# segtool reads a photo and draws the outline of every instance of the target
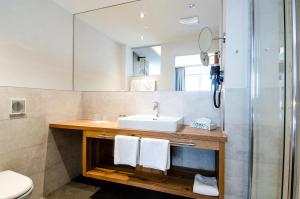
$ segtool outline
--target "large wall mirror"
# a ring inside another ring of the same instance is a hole
[[[215,37],[220,36],[222,0],[194,0],[190,1],[180,0],[142,0],[87,12],[75,15],[74,28],[74,89],[81,91],[189,91],[210,90],[210,67],[204,66],[200,59],[199,34],[202,28],[209,27]],[[214,54],[220,50],[218,41],[213,41],[208,53],[212,65],[214,61]]]

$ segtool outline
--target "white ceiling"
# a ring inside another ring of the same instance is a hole
[[[131,0],[52,0],[54,1],[62,7],[67,10],[71,13],[73,14],[90,10],[95,9],[101,8],[118,4],[129,2],[133,1]]]
[[[220,12],[221,10],[221,0],[143,0],[137,2],[116,6],[76,15],[76,18],[87,23],[117,42],[133,47],[148,46],[177,41],[188,40],[197,40],[198,35],[202,27],[209,26],[217,33],[219,29],[221,18]],[[178,22],[181,18],[193,17],[191,16],[199,16],[199,24],[195,25],[183,25]],[[121,2],[121,0],[98,0],[98,2],[106,3]],[[188,3],[193,3],[197,6],[194,8],[188,8]],[[139,15],[141,12],[145,14],[145,18],[141,19]],[[143,35],[144,41],[140,40]],[[68,0],[60,0],[63,1],[70,1]],[[75,6],[78,11],[79,8]],[[96,0],[90,0],[91,2]]]

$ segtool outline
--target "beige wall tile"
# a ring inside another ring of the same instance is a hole
[[[79,119],[81,118],[81,93],[77,92],[48,90],[35,89],[4,87],[0,87],[0,171],[7,170],[12,170],[23,174],[31,178],[35,185],[33,194],[33,198],[42,196],[45,191],[44,187],[54,190],[58,188],[62,185],[81,173],[81,136],[77,135],[57,141],[57,137],[53,136],[49,128],[49,122],[53,121]],[[27,106],[27,113],[24,117],[16,118],[10,118],[9,111],[10,98],[26,98]],[[51,179],[56,178],[52,176],[58,176],[63,180],[58,180],[58,183],[46,180],[45,175]],[[57,143],[61,146],[63,142],[66,147],[51,147]],[[68,157],[67,154],[73,154]]]
[[[186,123],[197,117],[210,117],[215,121],[219,122],[219,111],[213,108],[208,93],[161,92],[150,93],[144,92],[77,92],[35,89],[15,88],[9,88],[0,87],[0,93],[5,99],[0,98],[0,110],[4,110],[0,115],[0,170],[11,169],[31,177],[36,185],[35,188],[34,197],[39,198],[43,193],[48,194],[68,182],[73,178],[81,174],[81,143],[82,135],[80,132],[76,133],[71,133],[66,130],[59,130],[49,129],[49,122],[73,120],[84,118],[89,119],[101,119],[114,121],[122,114],[130,115],[135,114],[154,114],[153,109],[153,101],[160,101],[160,107],[161,115],[180,116],[184,116],[187,118]],[[9,111],[6,105],[11,97],[26,97],[28,104],[28,116],[16,119],[10,119],[9,115]],[[198,164],[190,160],[200,154],[187,151],[183,151],[178,155],[185,156],[180,157],[176,160],[179,165],[198,167],[208,169],[214,169],[213,163]],[[214,157],[208,153],[201,152],[201,161],[206,158],[213,159]]]

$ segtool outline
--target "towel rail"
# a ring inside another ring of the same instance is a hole
[[[195,146],[195,144],[193,143],[188,143],[180,142],[176,142],[170,141],[170,144],[174,146]],[[99,137],[106,139],[113,139],[116,137],[112,136],[104,135],[99,134],[99,135],[96,136]]]
[[[97,135],[97,137],[99,137],[107,139],[114,139],[114,136],[101,135]]]

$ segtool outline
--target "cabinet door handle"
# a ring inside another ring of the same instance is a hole
[[[114,137],[113,136],[101,135],[97,135],[97,137],[99,137],[109,139],[114,139]]]
[[[195,146],[195,144],[194,143],[190,143],[176,142],[170,142],[171,145],[180,146]]]

